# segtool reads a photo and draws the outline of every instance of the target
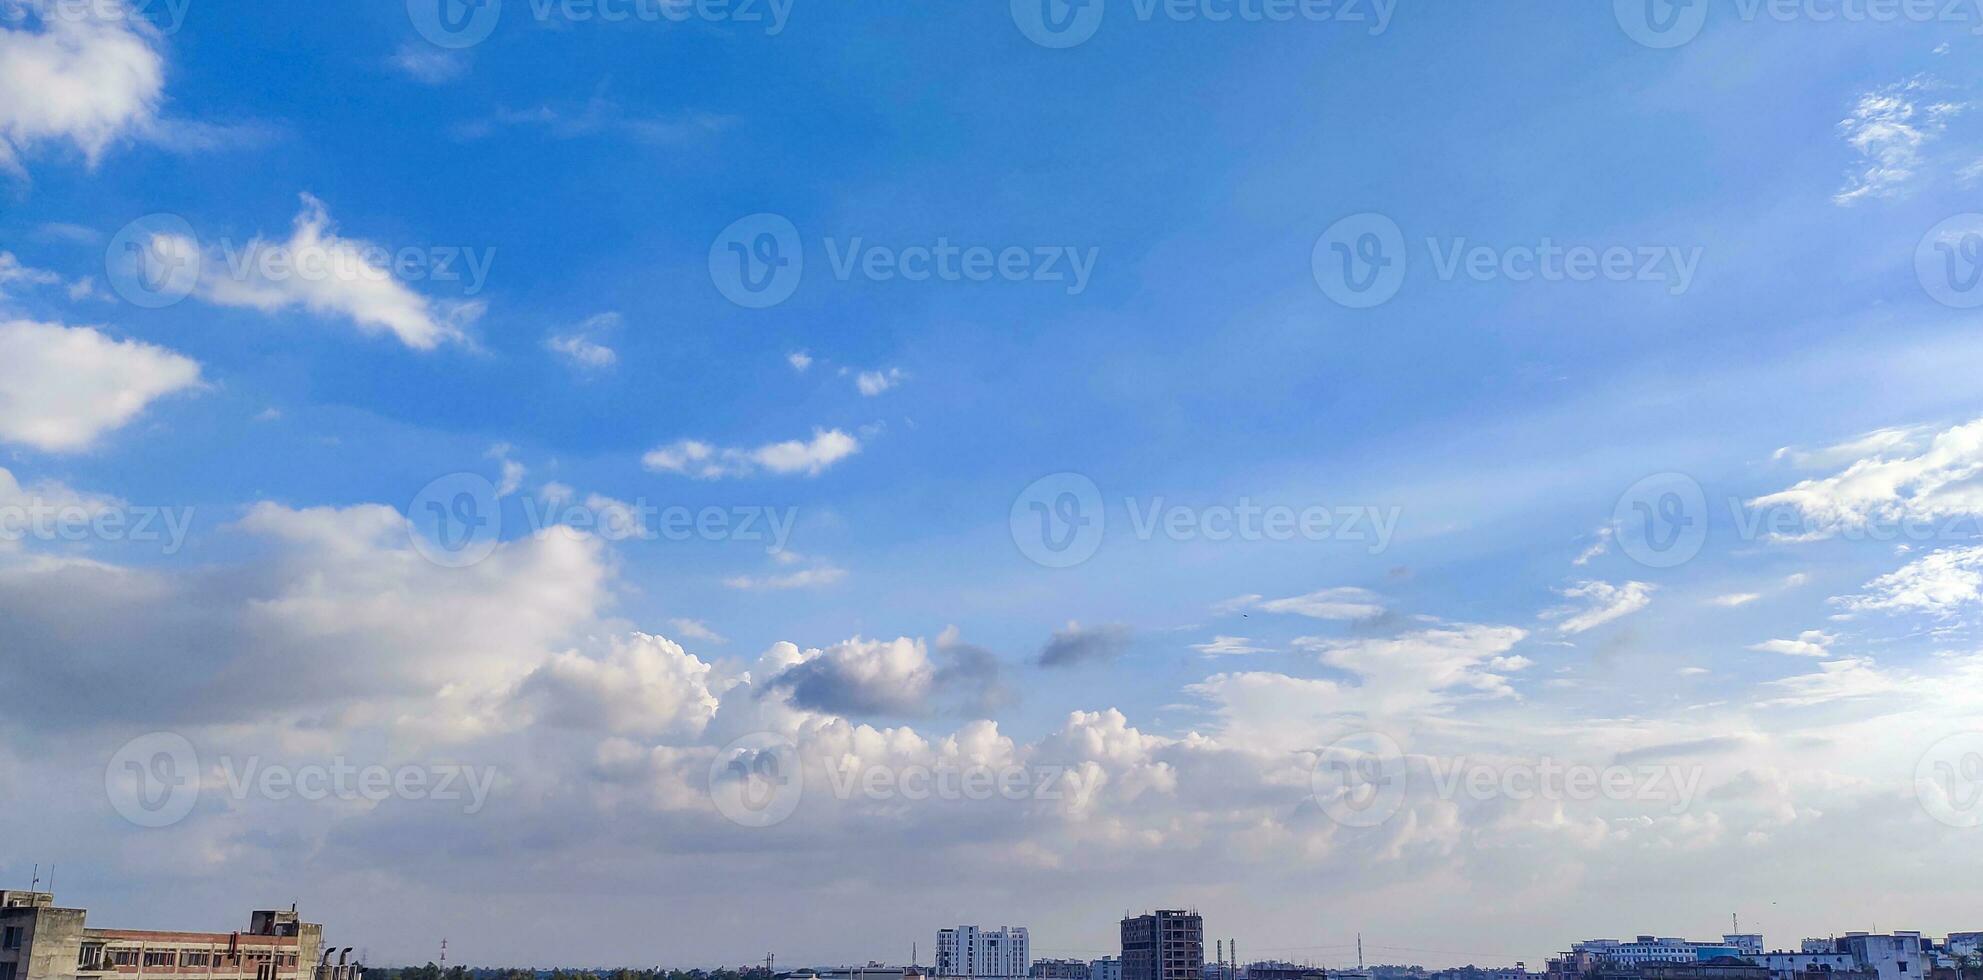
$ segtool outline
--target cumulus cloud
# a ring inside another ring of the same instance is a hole
[[[858,439],[838,429],[816,429],[811,440],[794,440],[768,444],[751,449],[717,447],[697,440],[682,440],[650,451],[643,458],[644,466],[651,471],[676,473],[706,480],[747,477],[761,472],[781,476],[799,475],[816,476],[835,464],[859,452],[861,447]]]
[[[1114,661],[1127,652],[1133,632],[1125,625],[1116,624],[1085,628],[1071,621],[1067,627],[1054,633],[1038,657],[1038,665],[1049,668],[1077,666],[1089,663],[1105,663]]]
[[[0,26],[0,169],[23,173],[22,157],[30,151],[48,144],[72,146],[93,167],[117,141],[135,136],[155,122],[164,89],[165,66],[154,31],[142,17],[113,0],[98,4],[65,4],[61,12],[51,16],[30,16],[30,6],[20,0],[0,0],[0,23],[12,22],[20,26]]]
[[[0,439],[51,452],[74,452],[90,448],[103,434],[126,426],[157,399],[201,385],[201,367],[192,360],[161,347],[110,338],[95,328],[26,321],[0,322]]]
[[[1544,619],[1560,620],[1556,628],[1567,636],[1582,633],[1641,610],[1647,606],[1656,587],[1644,582],[1630,581],[1617,585],[1599,581],[1585,581],[1559,591],[1566,599],[1581,600],[1582,605],[1566,605],[1544,612]]]
[[[793,703],[805,708],[841,714],[915,715],[927,711],[937,672],[922,640],[904,637],[889,641],[869,641],[858,637],[822,650],[808,650],[799,661],[767,681],[768,690],[789,692]]]
[[[593,658],[574,651],[562,652],[527,676],[517,699],[547,723],[569,728],[599,731],[615,735],[653,737],[691,737],[701,734],[720,704],[710,685],[713,668],[665,637],[637,633],[612,639],[604,654]]]
[[[482,303],[448,303],[430,299],[413,290],[382,263],[391,253],[370,242],[338,236],[325,203],[306,193],[286,242],[255,238],[244,247],[208,250],[203,256],[197,294],[216,305],[256,309],[267,314],[302,308],[316,315],[348,319],[365,335],[391,334],[408,347],[423,351],[467,340],[466,330],[483,312]],[[199,243],[162,237],[149,244],[155,253],[181,255],[198,253]],[[472,276],[481,274],[472,268],[463,271]]]

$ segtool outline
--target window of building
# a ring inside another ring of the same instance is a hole
[[[116,949],[108,951],[108,961],[111,966],[118,967],[136,967],[139,963],[140,951],[135,949]]]
[[[166,951],[148,950],[143,953],[143,966],[149,968],[168,968],[176,965],[177,957],[173,951]]]
[[[207,952],[189,952],[181,953],[180,960],[180,966],[187,967],[205,968],[211,965],[212,954]]]
[[[22,948],[24,929],[20,927],[7,927],[4,932],[4,938],[0,938],[0,948],[15,950]]]

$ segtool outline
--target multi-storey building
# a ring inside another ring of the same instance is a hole
[[[1123,980],[1121,960],[1117,957],[1104,957],[1090,962],[1090,980]]]
[[[1676,938],[1642,935],[1629,942],[1609,939],[1586,940],[1573,945],[1572,953],[1616,966],[1633,966],[1655,963],[1681,963],[1702,962],[1718,958],[1744,956],[1743,948],[1752,937],[1759,952],[1761,944],[1761,936],[1727,936],[1720,942],[1699,942]]]
[[[0,980],[357,980],[363,968],[348,962],[350,947],[339,950],[323,947],[321,925],[301,922],[294,909],[253,912],[248,930],[223,933],[135,930],[87,927],[86,910],[56,907],[49,892],[0,891]]]
[[[1028,930],[1023,927],[1002,927],[997,930],[986,930],[976,926],[959,926],[938,931],[935,973],[937,977],[1023,978],[1028,976],[1031,963]]]
[[[1920,980],[1928,974],[1927,948],[1919,931],[1906,931],[1883,935],[1860,932],[1849,932],[1836,940],[1836,951],[1852,955],[1861,968],[1873,970],[1881,980]]]
[[[1859,975],[1858,962],[1849,954],[1832,951],[1824,952],[1798,952],[1776,951],[1749,957],[1770,970],[1771,980],[1811,980],[1810,975],[1829,975],[1828,980],[1866,980]]]
[[[1073,959],[1043,959],[1032,962],[1028,976],[1037,980],[1091,980],[1091,968],[1089,962]]]
[[[1123,980],[1200,980],[1204,965],[1203,921],[1199,913],[1183,910],[1159,910],[1153,913],[1125,918],[1121,923]]]

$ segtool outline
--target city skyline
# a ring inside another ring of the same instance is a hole
[[[0,883],[48,879],[101,920],[200,930],[239,926],[242,909],[299,907],[393,963],[424,963],[444,936],[467,962],[757,964],[771,951],[848,964],[900,960],[959,922],[1026,925],[1034,957],[1111,950],[1125,913],[1190,908],[1249,957],[1364,940],[1436,963],[1537,961],[1626,924],[1672,935],[1911,928],[1965,931],[1983,892],[1983,3],[1906,0],[1071,0],[799,5],[787,0],[391,0],[331,6],[220,0],[0,0]]]

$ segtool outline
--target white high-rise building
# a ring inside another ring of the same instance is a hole
[[[939,930],[934,973],[938,977],[1003,978],[1022,978],[1027,976],[1031,965],[1028,930],[1023,927],[1002,927],[997,930],[986,930],[976,926],[961,926]]]

